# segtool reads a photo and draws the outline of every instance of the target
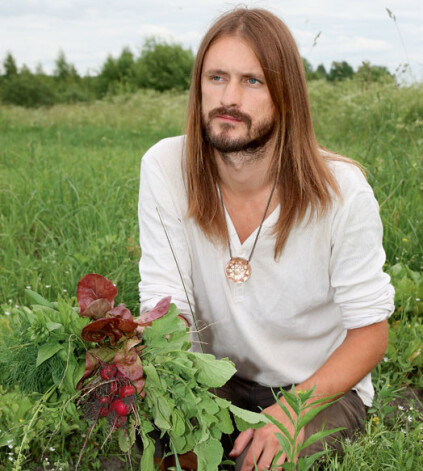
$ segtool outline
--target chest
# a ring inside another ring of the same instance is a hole
[[[241,244],[243,244],[257,228],[259,228],[263,221],[276,209],[278,202],[276,201],[272,201],[266,211],[266,202],[259,204],[249,201],[238,203],[231,202],[227,204],[226,209],[238,236]]]

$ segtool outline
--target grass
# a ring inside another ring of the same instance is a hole
[[[140,253],[138,243],[137,206],[139,166],[143,153],[160,138],[181,134],[187,94],[143,92],[88,104],[61,105],[46,109],[28,110],[16,107],[0,108],[0,305],[0,321],[7,321],[8,306],[28,303],[23,290],[28,286],[50,300],[63,296],[74,299],[77,280],[87,273],[96,272],[108,277],[118,285],[119,301],[124,301],[135,314],[138,309],[138,261]],[[391,319],[390,345],[385,361],[373,372],[378,397],[369,417],[366,436],[359,442],[346,447],[346,458],[332,457],[325,465],[327,470],[422,469],[422,416],[417,403],[410,411],[408,401],[400,402],[406,388],[423,388],[422,362],[423,264],[422,210],[423,200],[422,130],[423,126],[423,86],[400,87],[356,82],[334,84],[313,81],[310,85],[310,96],[317,136],[323,146],[358,160],[364,166],[380,205],[385,229],[386,269],[392,273],[397,290],[397,310]],[[19,402],[14,413],[6,413],[0,398],[0,427],[22,427],[30,413],[27,399],[12,391],[3,391],[2,397]],[[79,456],[68,445],[81,446],[74,434],[69,442],[56,443],[48,465],[37,469],[59,469],[53,462],[60,462],[63,470]],[[87,447],[87,469],[101,469],[100,455],[115,456],[116,448],[101,452],[93,441]],[[4,463],[14,450],[0,446],[0,462]],[[35,432],[31,437],[33,450],[42,448]],[[11,469],[1,463],[0,469]]]

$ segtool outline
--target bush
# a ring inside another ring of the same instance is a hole
[[[25,71],[20,74],[12,76],[3,81],[1,92],[1,101],[7,104],[11,104],[28,107],[36,107],[42,105],[51,105],[57,101],[57,97],[53,87],[44,79],[42,77],[32,74],[28,71]]]
[[[151,88],[160,91],[173,89],[178,90],[185,90],[189,88],[191,72],[194,62],[194,56],[191,50],[183,49],[181,45],[168,43],[157,39],[153,37],[146,40],[142,49],[141,56],[136,63],[136,74],[138,86],[142,88]]]

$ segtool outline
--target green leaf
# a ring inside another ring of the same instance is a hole
[[[37,293],[29,289],[25,289],[25,291],[30,301],[35,305],[39,305],[48,307],[54,309],[54,306],[48,301],[40,295]]]
[[[172,411],[172,431],[175,436],[182,436],[185,431],[185,423],[184,418],[181,412],[177,409]]]
[[[223,448],[221,444],[218,440],[212,438],[208,440],[200,443],[195,446],[194,451],[197,456],[198,467],[197,468],[198,471],[217,471],[219,465],[222,459],[223,453]]]
[[[234,431],[233,423],[232,422],[228,409],[220,409],[218,413],[217,414],[217,426],[220,431],[221,432],[229,435],[230,434]]]
[[[149,364],[147,364],[144,361],[143,366],[144,373],[146,380],[146,393],[150,387],[156,387],[161,389],[162,388],[162,384],[158,375],[156,369],[153,365]]]
[[[140,466],[141,471],[155,471],[154,460],[154,456],[155,446],[154,442],[143,430],[142,423],[139,429],[143,445],[143,451]]]
[[[213,355],[193,352],[189,352],[189,356],[196,365],[199,371],[197,377],[198,381],[207,387],[221,387],[236,373],[236,369],[233,363],[226,358],[220,360],[216,359]]]
[[[331,435],[337,432],[345,429],[345,427],[340,427],[338,428],[326,430],[322,430],[313,434],[306,439],[303,443],[298,446],[298,451],[300,451],[306,448],[317,441],[320,441],[327,436]]]
[[[46,325],[47,329],[51,332],[58,329],[62,328],[64,326],[60,323],[52,322],[47,322]]]
[[[327,402],[319,406],[315,406],[309,409],[303,416],[299,418],[297,423],[297,427],[301,429],[302,428],[308,423],[320,412],[336,402],[337,401],[333,401],[331,402]],[[317,401],[312,404],[315,404],[321,402],[327,399],[328,398],[324,398],[321,400]]]
[[[38,367],[44,362],[56,354],[59,350],[63,349],[63,345],[61,343],[55,342],[49,342],[51,343],[42,344],[38,349],[38,351],[36,363],[36,367]]]
[[[283,433],[276,433],[275,435],[278,440],[278,441],[281,446],[282,450],[286,453],[288,457],[290,457],[292,452],[292,445],[285,434]]]
[[[229,409],[232,413],[234,417],[236,425],[238,430],[244,431],[250,428],[256,429],[261,427],[270,422],[268,418],[264,415],[243,409],[231,404],[229,407]]]
[[[118,441],[120,450],[124,453],[128,453],[129,450],[131,445],[129,437],[127,433],[123,428],[119,428],[117,432],[118,432]]]
[[[280,422],[272,416],[267,414],[264,415],[269,419],[270,423],[271,422],[279,428],[282,432],[285,437],[291,445],[291,449],[294,444],[294,439],[289,432],[285,425]]]

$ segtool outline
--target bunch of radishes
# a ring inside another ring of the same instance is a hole
[[[125,425],[130,414],[135,411],[136,401],[143,398],[146,394],[142,390],[138,395],[135,387],[131,383],[121,372],[119,372],[114,364],[103,363],[99,370],[99,377],[93,379],[91,383],[84,402],[85,416],[89,419],[94,421],[106,416],[112,428],[119,428]]]
[[[154,309],[134,320],[131,313],[123,303],[114,308],[114,300],[118,291],[111,281],[97,274],[89,274],[82,278],[78,284],[77,297],[81,316],[92,319],[82,330],[81,335],[85,341],[98,343],[98,347],[89,349],[86,354],[86,363],[84,373],[76,388],[82,391],[79,402],[84,408],[85,417],[95,422],[102,417],[107,417],[112,430],[123,427],[127,423],[127,419],[131,412],[135,413],[136,401],[144,398],[145,394],[143,389],[145,382],[141,359],[142,339],[138,332],[140,327],[149,325],[154,320],[159,318],[169,311],[170,297],[164,298]]]

